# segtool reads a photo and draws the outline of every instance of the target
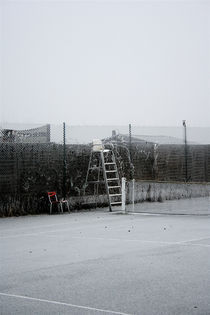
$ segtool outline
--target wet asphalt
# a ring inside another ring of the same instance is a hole
[[[156,204],[156,210],[160,206],[159,214],[147,213],[149,206],[152,213],[155,208],[155,204],[135,205],[135,214],[108,213],[108,209],[102,209],[59,215],[45,215],[0,219],[0,314],[128,314],[151,315],[168,314],[198,315],[210,314],[210,217],[206,211],[202,216],[202,210],[208,210],[208,198],[198,198],[194,204],[192,199],[184,203],[185,210],[197,208],[200,215],[170,215],[166,213],[167,205],[163,203],[161,212],[161,204]],[[174,201],[173,206],[176,210],[183,208],[183,201]],[[145,212],[140,213],[144,206]]]

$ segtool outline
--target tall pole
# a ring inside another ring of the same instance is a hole
[[[135,199],[135,179],[132,179],[132,209],[134,213]]]
[[[66,196],[66,129],[65,122],[63,122],[63,189],[62,194],[63,192],[63,197],[65,200]]]
[[[132,134],[131,129],[131,124],[129,124],[129,146],[130,160],[131,165],[132,163],[132,141],[131,143],[132,139],[131,141]],[[131,166],[130,169],[130,178],[131,180],[133,176]]]
[[[187,140],[187,135],[186,124],[186,120],[183,120],[184,133],[184,137],[185,151],[185,180],[187,183],[188,179],[188,155]]]

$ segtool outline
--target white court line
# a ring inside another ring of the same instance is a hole
[[[89,310],[96,311],[104,313],[112,314],[125,315],[131,315],[131,314],[120,312],[108,310],[95,308],[93,307],[84,306],[68,303],[51,300],[42,299],[30,297],[26,296],[18,295],[3,293],[0,292],[0,294],[1,296],[12,297],[16,298],[29,300],[34,301],[47,303],[59,305],[68,306],[74,308]]]
[[[130,215],[131,214],[139,215],[146,216],[162,216],[162,214],[160,213],[156,213],[142,212],[138,212],[128,211]]]
[[[117,241],[132,242],[149,243],[153,244],[172,245],[178,245],[193,246],[210,247],[210,244],[187,244],[188,242],[197,241],[208,239],[210,238],[210,237],[208,237],[192,240],[188,240],[176,242],[158,241],[147,240],[131,239],[110,238],[94,237],[88,237],[72,236],[71,238],[77,239],[81,239],[85,240],[87,239],[94,240],[98,240]]]
[[[16,228],[17,229],[13,228],[5,229],[4,232],[17,232],[21,231],[30,230],[38,228],[52,227],[55,226],[67,225],[71,224],[69,222],[67,223],[68,222],[64,223],[50,224],[39,226],[41,225],[30,226],[32,227]]]
[[[210,239],[210,236],[208,236],[206,237],[204,239],[204,237],[197,239],[192,239],[184,241],[181,241],[181,243],[190,242],[194,242],[207,239]]]
[[[80,219],[76,219],[76,221],[74,217],[72,222],[71,218],[70,217],[69,222],[61,223],[48,224],[42,225],[35,225],[22,228],[11,228],[3,230],[3,232],[14,232],[12,233],[22,231],[35,229],[40,228],[52,227],[57,226],[68,225],[73,223],[78,224],[79,224],[82,222],[78,220]],[[98,222],[99,218],[93,218],[94,220]]]
[[[95,240],[93,239],[101,240],[114,241],[135,242],[148,243],[172,245],[190,245],[194,246],[195,245],[197,246],[210,247],[210,245],[208,244],[188,244],[186,243],[201,241],[201,240],[210,239],[210,236],[200,238],[181,241],[175,242],[159,241],[149,240],[129,239],[112,238],[96,237],[90,237],[76,236],[72,236],[69,238],[78,239],[86,239]],[[95,223],[87,227],[87,225],[78,227],[72,227],[61,229],[51,230],[38,232],[30,233],[25,233],[13,235],[4,236],[0,236],[0,239],[16,238],[20,237],[31,236],[35,236],[43,234],[48,234],[48,236],[53,237],[58,237],[58,235],[52,235],[53,233],[70,231],[74,231],[90,228],[95,227]],[[116,228],[125,228],[125,225],[120,225]],[[115,227],[109,226],[113,229]]]
[[[210,244],[205,244],[193,243],[195,244],[190,244],[191,246],[195,246],[206,247],[210,247]],[[183,245],[185,245],[184,243]],[[187,243],[186,245],[188,245]]]
[[[86,228],[91,228],[95,227],[95,225],[91,225],[87,227],[86,225],[84,226],[76,227],[72,227],[61,229],[57,229],[53,230],[43,231],[31,233],[24,233],[12,235],[2,236],[0,236],[0,239],[15,238],[29,236],[34,236],[42,234],[47,234],[59,232],[68,231],[73,231],[82,230],[83,228],[88,229]]]
[[[73,221],[66,223],[53,224],[40,226],[40,225],[35,226],[27,227],[16,229],[6,229],[2,231],[2,233],[13,232],[13,234],[19,232],[23,232],[20,234],[15,234],[18,235],[23,235],[24,231],[31,230],[39,228],[39,229],[42,228],[58,226],[69,225],[73,223],[75,223],[75,225],[77,225],[81,222],[77,221],[71,222]],[[76,229],[79,228],[87,227],[87,225],[82,225],[84,226],[76,227]],[[48,230],[49,231],[37,232],[33,232],[36,233],[45,233],[50,231]],[[94,224],[89,225],[92,227],[96,225]],[[73,229],[75,229],[75,227],[70,228]],[[14,235],[8,235],[9,237]],[[66,229],[61,229],[64,230]],[[70,229],[69,227],[68,229]],[[32,234],[31,232],[30,234]]]
[[[209,212],[207,213],[200,214],[198,213],[194,214],[182,213],[175,213],[161,212],[157,213],[149,212],[136,212],[128,211],[129,214],[132,214],[146,216],[176,216],[185,217],[189,216],[192,217],[197,216],[202,217],[206,216],[204,217],[208,217],[210,216]],[[181,209],[183,210],[187,212],[188,210],[189,209],[184,210],[185,209]]]
[[[77,239],[88,240],[86,239],[93,240],[113,241],[136,242],[147,243],[149,243],[167,245],[184,245],[189,246],[189,245],[193,246],[210,247],[210,245],[208,244],[187,244],[187,243],[200,241],[202,240],[209,239],[210,237],[210,236],[205,237],[197,239],[193,239],[175,242],[159,241],[150,240],[130,239],[113,238],[95,237],[72,236],[71,236],[69,237],[73,239]],[[0,239],[15,238],[29,236],[34,236],[42,234],[48,234],[48,236],[53,237],[58,237],[58,235],[50,235],[53,233],[66,231],[70,231],[81,230],[82,228],[83,227],[79,227],[77,228],[59,229],[55,230],[47,231],[32,233],[16,235],[13,235],[0,237]],[[125,225],[121,226],[124,227],[124,226]]]
[[[37,232],[31,233],[26,233],[16,234],[4,236],[0,236],[0,239],[15,238],[29,236],[34,236],[44,234],[49,234],[58,232],[73,231],[81,230],[81,232],[83,228],[86,229],[91,228],[91,229],[96,227],[95,224],[90,224],[92,225],[85,225],[76,227],[72,227],[60,229],[50,230]],[[106,223],[103,223],[102,226],[98,226],[97,228],[104,228],[104,224]],[[126,226],[124,225],[119,225],[118,228],[123,228]],[[114,229],[115,227],[113,226],[109,226]]]

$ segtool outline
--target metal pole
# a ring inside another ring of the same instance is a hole
[[[47,124],[47,142],[50,143],[50,136],[51,138],[50,131],[50,124]]]
[[[129,124],[129,146],[130,160],[131,165],[132,163],[132,143],[131,145],[132,137],[131,128],[131,124]],[[130,178],[131,180],[133,176],[132,172],[132,170],[130,167]]]
[[[188,179],[188,154],[187,141],[187,137],[186,124],[186,120],[183,120],[184,133],[184,137],[185,151],[185,180],[187,183]]]
[[[132,184],[132,209],[134,212],[135,198],[135,179],[133,179],[132,182],[133,186]]]
[[[66,129],[65,122],[63,122],[63,197],[65,200],[66,196]]]
[[[126,212],[125,201],[126,203],[126,192],[125,188],[126,178],[124,177],[122,177],[122,211]]]

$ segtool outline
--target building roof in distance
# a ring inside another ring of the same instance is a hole
[[[172,144],[176,145],[180,145],[184,144],[184,139],[177,138],[177,137],[161,135],[132,135],[131,139],[132,143],[147,144],[156,144],[165,145],[169,144],[172,145]],[[106,138],[106,143],[107,141],[116,142],[129,142],[129,135],[127,134],[115,134],[115,133],[111,136],[113,137]],[[189,142],[188,140],[188,144],[197,144],[194,142]]]
[[[151,143],[162,144],[182,144],[184,143],[183,139],[178,138],[170,136],[160,135],[133,135],[132,138],[133,141],[142,141]]]

